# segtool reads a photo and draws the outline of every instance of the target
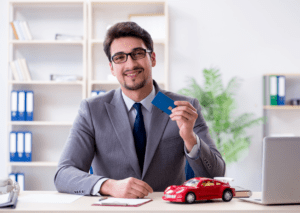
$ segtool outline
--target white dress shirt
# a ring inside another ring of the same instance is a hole
[[[146,133],[146,137],[148,131],[149,133],[151,116],[153,108],[153,104],[151,103],[155,96],[155,88],[153,85],[153,88],[150,94],[140,102],[142,105],[142,111]],[[132,131],[133,129],[135,120],[137,113],[136,109],[132,106],[136,103],[134,101],[125,95],[122,90],[122,96],[125,104],[127,108],[129,120],[131,127]],[[184,145],[184,150],[188,157],[189,157],[193,159],[197,158],[200,152],[200,142],[199,137],[195,134],[196,135],[197,143],[192,149],[190,153],[187,153],[186,147]],[[110,178],[102,178],[94,185],[92,195],[100,195],[99,191],[102,185],[105,181],[109,179]]]

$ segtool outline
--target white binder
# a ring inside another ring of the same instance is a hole
[[[17,157],[17,137],[16,132],[12,131],[10,134],[10,161],[12,162],[16,161]]]
[[[9,178],[15,182],[17,182],[16,179],[16,174],[14,173],[10,173],[9,176]]]
[[[19,120],[21,121],[25,121],[25,91],[19,91],[18,98],[18,106]]]
[[[24,133],[22,132],[18,132],[17,135],[17,154],[18,158],[17,161],[23,161],[24,155],[23,156],[24,152]]]
[[[17,173],[17,182],[18,182],[20,187],[20,191],[24,191],[25,189],[25,178],[24,173]]]
[[[33,110],[34,102],[33,91],[26,91],[26,116],[25,120],[28,121],[33,121]]]
[[[25,135],[25,156],[24,161],[29,162],[31,162],[32,158],[31,155],[32,157],[32,133],[30,132],[26,132],[24,133]]]
[[[18,91],[13,90],[12,92],[11,90],[11,121],[15,121],[18,120]]]

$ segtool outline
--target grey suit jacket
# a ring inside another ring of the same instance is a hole
[[[208,128],[201,113],[201,108],[197,99],[176,94],[160,89],[154,80],[156,92],[160,91],[175,101],[177,100],[188,101],[197,109],[198,117],[194,127],[194,131],[198,136],[200,140],[200,154],[198,158],[192,159],[187,156],[184,151],[184,142],[179,133],[179,129],[175,121],[171,120],[168,115],[153,105],[151,121],[151,127],[147,135],[147,141],[143,173],[141,173],[135,149],[134,141],[125,104],[122,97],[121,89],[112,90],[103,95],[86,99],[81,102],[78,114],[75,120],[62,153],[54,180],[56,188],[60,192],[87,195],[91,194],[94,186],[100,179],[105,177],[118,180],[132,177],[140,179],[146,182],[152,187],[154,191],[164,191],[168,186],[182,184],[185,180],[185,160],[186,158],[193,169],[195,176],[202,177],[208,177],[223,176],[225,172],[225,163],[217,149],[215,144],[209,134]],[[91,163],[94,171],[93,175],[88,173],[91,165]]]

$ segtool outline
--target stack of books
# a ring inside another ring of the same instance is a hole
[[[285,83],[286,79],[285,76],[279,75],[267,75],[269,76],[264,76],[263,83],[264,83],[263,88],[264,86],[264,105],[285,105],[286,94],[285,96],[286,90]]]
[[[30,81],[32,80],[31,77],[27,64],[26,60],[23,58],[24,59],[19,59],[10,62],[10,66],[12,71],[12,73],[14,80],[19,81]]]
[[[11,121],[33,121],[33,110],[34,102],[33,91],[28,91],[22,90],[18,91],[16,90],[12,90],[11,93]]]
[[[29,29],[28,25],[26,21],[12,21],[14,22],[10,22],[13,32],[15,39],[20,40],[31,40],[33,39]]]

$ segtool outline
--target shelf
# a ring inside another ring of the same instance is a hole
[[[33,125],[38,126],[72,126],[73,124],[73,122],[56,122],[40,121],[11,121],[7,124],[10,125],[20,125],[24,126],[22,125],[35,126]]]
[[[299,77],[298,76],[300,77],[300,74],[296,73],[288,73],[290,74],[282,73],[281,74],[279,73],[275,74],[265,74],[262,76],[268,76],[272,75],[281,76],[289,76],[287,77],[291,76],[289,77],[295,76]]]
[[[92,45],[97,44],[103,44],[104,42],[104,40],[98,39],[94,39],[90,41],[92,42],[91,43]],[[166,43],[165,39],[153,39],[153,43],[156,44],[165,44]]]
[[[300,106],[286,105],[281,105],[277,106],[276,105],[272,106],[264,106],[263,109],[268,109],[283,110],[287,110],[296,109],[300,109]]]
[[[10,81],[7,83],[14,85],[22,84],[35,85],[83,85],[83,82],[82,81],[68,82],[63,82],[47,81],[25,81],[21,82],[15,81]]]
[[[12,40],[8,42],[11,44],[59,44],[76,45],[82,45],[86,42],[82,41],[75,41],[59,40]]]
[[[8,165],[11,166],[17,166],[24,167],[22,166],[31,167],[56,167],[58,164],[58,162],[9,162]]]

